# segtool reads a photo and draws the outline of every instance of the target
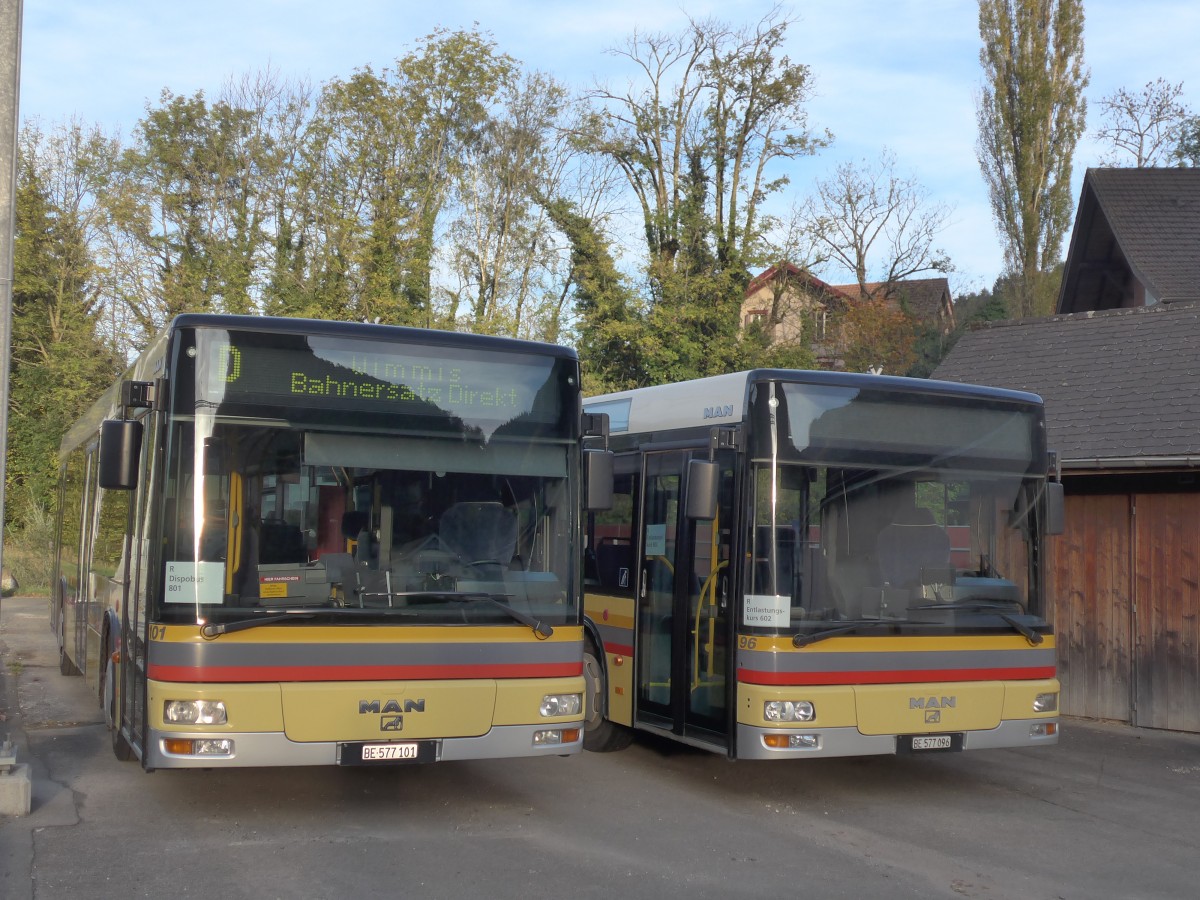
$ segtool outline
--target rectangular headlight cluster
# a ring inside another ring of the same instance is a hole
[[[764,719],[771,723],[805,722],[813,721],[815,717],[815,707],[810,701],[787,701],[773,700],[764,702]]]
[[[234,744],[232,740],[220,739],[165,738],[162,743],[163,750],[167,755],[182,756],[233,757],[234,752]]]
[[[1035,698],[1033,705],[1033,711],[1040,713],[1053,712],[1058,710],[1058,693],[1056,692],[1038,694]]]
[[[545,695],[540,706],[540,716],[545,717],[578,716],[582,709],[582,694],[565,694],[563,695]]]
[[[168,724],[181,725],[227,725],[227,712],[223,701],[205,700],[166,700],[164,704],[164,722]]]
[[[534,732],[532,742],[534,746],[570,744],[577,742],[580,738],[580,728],[572,729],[557,729],[541,730]]]

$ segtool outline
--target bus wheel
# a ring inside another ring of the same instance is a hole
[[[65,631],[65,617],[61,611],[58,618],[58,635],[59,655],[60,673],[65,676],[72,676],[80,674],[80,670],[75,666],[66,650]]]
[[[607,690],[605,675],[599,656],[592,642],[588,640],[585,644],[584,665],[585,691],[585,716],[583,745],[586,750],[594,752],[611,752],[626,748],[632,742],[632,734],[630,730],[605,718],[603,712]]]
[[[107,655],[102,677],[103,681],[101,688],[103,693],[103,700],[105,720],[110,732],[114,754],[119,761],[127,761],[133,758],[132,748],[121,732],[120,724],[117,720],[116,689],[116,681],[115,664],[110,650]]]

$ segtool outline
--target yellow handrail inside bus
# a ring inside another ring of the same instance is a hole
[[[694,615],[692,677],[691,689],[694,690],[701,685],[701,677],[699,657],[701,645],[700,635],[701,627],[701,617],[706,604],[705,599],[707,594],[707,605],[714,609],[717,605],[716,592],[719,582],[717,576],[721,570],[727,567],[728,561],[719,561],[719,514],[712,520],[710,547],[710,570],[700,590]],[[715,672],[715,637],[716,615],[709,615],[707,640],[704,645],[707,651],[707,661],[705,675],[712,677]]]
[[[234,577],[241,565],[242,534],[243,522],[243,481],[239,473],[233,471],[230,475],[228,510],[228,517],[225,580],[225,591],[228,595],[233,592]]]

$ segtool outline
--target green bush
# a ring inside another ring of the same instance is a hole
[[[23,524],[6,532],[4,541],[3,568],[18,581],[20,594],[27,596],[48,596],[53,573],[54,520],[49,510],[37,503],[29,502],[21,518]]]

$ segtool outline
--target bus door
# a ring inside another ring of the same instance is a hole
[[[695,522],[686,518],[687,461],[695,455],[690,451],[647,452],[644,459],[640,538],[641,552],[637,592],[638,642],[638,724],[664,729],[702,743],[726,746],[728,731],[728,672],[727,633],[730,609],[728,563],[731,463],[721,465],[723,488],[717,520]]]

